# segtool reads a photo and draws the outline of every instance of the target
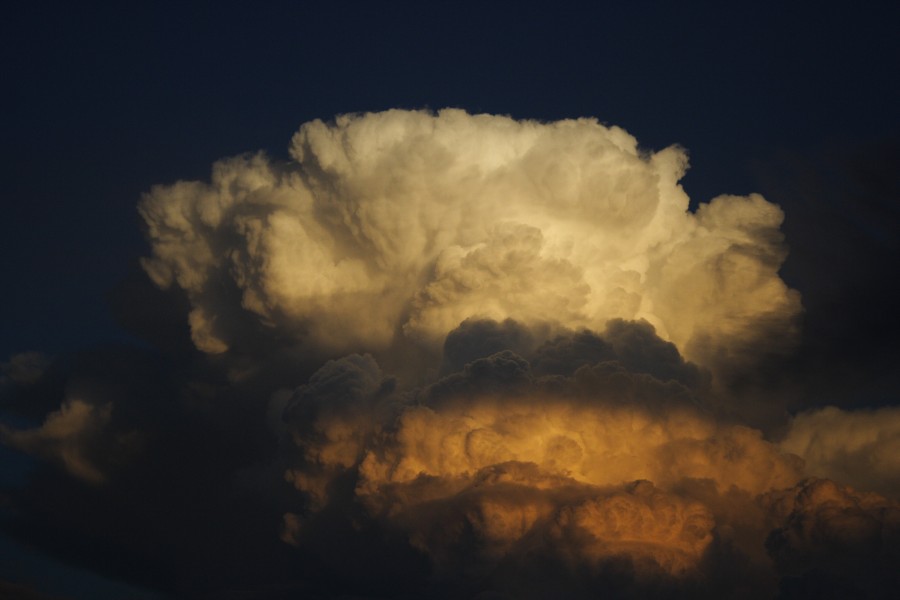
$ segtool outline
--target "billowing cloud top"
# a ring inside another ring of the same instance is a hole
[[[258,155],[217,162],[210,183],[184,182],[152,189],[140,205],[154,253],[143,265],[158,286],[177,285],[186,291],[192,306],[189,319],[195,345],[207,353],[219,353],[240,342],[241,328],[251,327],[319,347],[332,354],[382,350],[400,341],[436,346],[466,318],[514,319],[526,325],[549,321],[563,327],[601,329],[610,318],[645,319],[693,361],[710,362],[723,353],[740,353],[754,337],[777,326],[790,338],[791,319],[799,310],[799,295],[785,286],[777,273],[785,254],[779,229],[783,212],[759,196],[721,196],[689,213],[688,198],[678,183],[687,165],[686,153],[678,147],[646,153],[626,131],[587,119],[542,123],[447,109],[437,113],[400,111],[338,117],[332,124],[316,121],[303,125],[293,138],[290,163],[280,164]]]

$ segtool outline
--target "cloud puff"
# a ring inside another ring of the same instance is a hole
[[[373,492],[383,485],[410,482],[421,476],[468,478],[487,466],[510,461],[533,463],[546,472],[598,486],[617,485],[637,479],[671,483],[685,477],[713,479],[726,490],[733,485],[754,493],[793,484],[797,475],[793,461],[783,459],[772,445],[762,440],[759,432],[739,427],[724,427],[690,409],[677,407],[658,414],[641,407],[605,407],[601,397],[596,404],[535,396],[514,401],[480,397],[473,401],[445,404],[439,408],[415,405],[402,413],[389,443],[367,454],[360,467],[360,492]]]
[[[46,355],[38,352],[25,352],[11,356],[8,362],[0,363],[0,389],[6,385],[24,385],[31,384],[37,381],[45,371],[49,365],[50,361]]]
[[[672,575],[681,575],[697,567],[712,540],[715,522],[711,511],[701,503],[657,490],[650,482],[638,481],[623,491],[606,496],[595,497],[582,504],[561,511],[554,526],[554,534],[579,538],[578,557],[582,560],[595,561],[618,556],[630,557],[637,570],[655,566]]]
[[[393,110],[381,113],[340,116],[330,125],[317,120],[303,125],[291,141],[291,162],[282,165],[258,154],[216,162],[210,182],[183,182],[154,188],[139,205],[154,254],[143,265],[157,285],[183,288],[192,304],[189,320],[195,345],[206,353],[220,353],[240,343],[246,327],[313,346],[336,355],[354,351],[382,351],[401,342],[435,347],[464,320],[475,317],[600,330],[610,318],[645,319],[693,360],[712,363],[724,354],[741,358],[759,336],[779,328],[788,341],[800,299],[776,274],[786,254],[779,231],[783,213],[758,195],[718,197],[692,214],[679,181],[688,163],[684,151],[676,147],[646,153],[626,131],[587,119],[542,123],[447,109],[436,113]]]
[[[896,498],[900,497],[900,408],[889,407],[873,410],[846,411],[832,406],[800,413],[793,418],[788,433],[779,446],[785,451],[801,456],[806,464],[806,472],[810,475],[837,480],[861,489],[876,491]]]
[[[828,480],[811,479],[792,489],[767,495],[765,501],[781,519],[781,524],[770,533],[766,545],[782,577],[782,594],[794,597],[857,597],[888,598],[900,582],[896,566],[900,560],[900,504],[869,492],[860,492]]]
[[[312,376],[308,384],[299,388],[287,402],[284,414],[288,432],[296,445],[301,448],[307,469],[289,469],[285,478],[310,496],[315,506],[323,506],[326,502],[328,485],[343,470],[358,464],[366,448],[388,418],[388,403],[393,386],[393,380],[384,376],[374,359],[369,355],[353,355],[334,361],[329,361]]]
[[[570,573],[611,571],[640,587],[651,581],[700,581],[709,577],[706,554],[732,516],[717,507],[735,493],[749,506],[757,495],[792,487],[801,478],[800,462],[763,439],[760,431],[719,422],[703,405],[704,380],[698,367],[685,362],[672,345],[659,339],[647,323],[611,322],[602,336],[588,332],[562,334],[535,347],[532,333],[515,323],[466,322],[449,336],[446,347],[455,357],[466,339],[484,337],[484,343],[469,346],[472,356],[495,349],[505,339],[531,350],[529,355],[547,368],[536,371],[527,359],[508,350],[478,358],[426,388],[404,392],[387,385],[372,357],[356,355],[328,363],[294,394],[284,416],[303,454],[286,476],[309,499],[304,510],[285,514],[282,539],[300,547],[312,543],[318,514],[345,513],[405,537],[410,545],[430,558],[438,580],[470,583],[508,568],[545,570],[547,561]],[[505,576],[494,583],[509,590]],[[761,553],[763,539],[756,535],[757,553]],[[764,527],[761,514],[752,526]]]
[[[100,465],[109,461],[109,457],[102,456],[101,444],[104,431],[110,420],[111,405],[95,406],[76,398],[65,401],[59,410],[48,415],[44,423],[38,428],[26,430],[16,430],[0,424],[0,441],[19,450],[59,463],[73,475],[89,482],[99,483],[105,480],[105,475]],[[129,443],[127,437],[118,439],[119,452],[125,451]]]

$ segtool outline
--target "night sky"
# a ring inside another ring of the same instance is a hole
[[[566,3],[130,3],[117,6],[38,2],[9,8],[0,23],[5,91],[0,272],[5,283],[0,324],[0,596],[13,598],[576,597],[889,597],[900,549],[900,377],[896,366],[900,205],[900,12],[889,3]]]

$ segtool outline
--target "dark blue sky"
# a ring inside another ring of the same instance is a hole
[[[260,148],[282,157],[291,135],[303,121],[353,111],[450,106],[545,120],[589,115],[624,127],[650,149],[678,143],[690,149],[693,167],[683,184],[695,202],[723,193],[745,193],[761,189],[754,163],[770,161],[779,153],[816,154],[823,148],[862,145],[898,135],[898,107],[896,11],[883,2],[864,9],[857,4],[734,3],[598,3],[590,8],[564,3],[315,3],[229,3],[156,4],[109,7],[66,3],[29,3],[9,10],[2,23],[6,109],[3,116],[3,217],[0,221],[4,324],[0,344],[2,355],[28,350],[58,352],[117,337],[103,298],[145,251],[134,205],[152,184],[206,176],[214,159]]]

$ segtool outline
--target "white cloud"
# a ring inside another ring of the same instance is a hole
[[[776,274],[785,255],[779,231],[783,213],[759,196],[722,196],[689,214],[688,199],[679,184],[688,160],[677,146],[646,154],[626,131],[587,119],[541,123],[447,109],[437,113],[402,111],[340,116],[330,125],[317,120],[303,125],[293,138],[290,164],[277,164],[259,155],[216,162],[210,183],[184,182],[153,188],[140,205],[154,253],[143,264],[157,285],[183,287],[194,307],[189,318],[195,344],[204,352],[219,353],[242,343],[235,314],[252,315],[261,331],[270,330],[335,354],[364,350],[380,351],[402,342],[436,347],[452,329],[468,317],[512,318],[526,324],[549,321],[567,327],[601,329],[609,318],[646,319],[693,361],[712,362],[724,353],[742,353],[766,327],[779,326],[785,339],[791,339],[790,319],[800,311],[799,297]]]

